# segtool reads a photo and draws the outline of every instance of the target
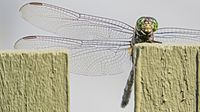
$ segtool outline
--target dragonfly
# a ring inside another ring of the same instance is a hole
[[[125,107],[128,103],[130,98],[131,93],[135,74],[134,55],[134,48],[135,44],[147,42],[146,43],[173,44],[200,44],[200,30],[172,27],[168,27],[158,28],[158,23],[155,18],[151,17],[140,17],[137,21],[135,27],[132,26],[120,21],[113,19],[85,14],[77,12],[57,6],[45,3],[31,2],[23,5],[19,10],[23,19],[24,19],[33,25],[39,28],[52,33],[57,36],[44,36],[40,35],[28,36],[21,38],[15,43],[14,48],[19,49],[31,49],[54,48],[65,48],[69,50],[70,66],[70,72],[81,75],[92,76],[97,76],[114,75],[121,74],[128,70],[130,70],[124,91],[122,99],[121,107]]]

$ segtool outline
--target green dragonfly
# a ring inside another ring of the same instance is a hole
[[[123,22],[117,20],[101,17],[85,14],[79,13],[71,10],[48,4],[44,3],[35,2],[31,2],[24,5],[20,8],[20,12],[22,16],[25,20],[38,27],[46,31],[47,31],[55,34],[59,36],[42,36],[38,35],[32,36],[27,36],[20,39],[15,43],[14,47],[17,49],[27,49],[50,48],[65,48],[69,50],[70,66],[70,72],[72,73],[89,76],[110,75],[122,74],[125,71],[130,70],[131,71],[129,75],[122,99],[121,107],[125,107],[128,103],[130,98],[131,90],[133,84],[134,74],[134,60],[133,49],[135,44],[145,42],[151,43],[174,44],[200,44],[200,30],[171,27],[158,28],[158,22],[152,17],[141,17],[137,20],[135,28]]]

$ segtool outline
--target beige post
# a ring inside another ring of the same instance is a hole
[[[137,44],[135,53],[137,53],[136,62],[135,88],[135,112],[196,112],[200,111],[199,84],[200,86],[200,45],[192,46],[176,46],[170,45],[148,44]]]
[[[69,112],[69,88],[68,67],[68,62],[67,55],[66,51],[19,51],[1,51],[0,54],[0,112]]]

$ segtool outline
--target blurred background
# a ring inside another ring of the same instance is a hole
[[[156,18],[159,23],[159,27],[172,26],[190,28],[196,29],[200,29],[200,4],[199,0],[136,0],[36,0],[34,1],[49,3],[76,11],[88,14],[106,17],[116,19],[127,23],[131,25],[135,25],[136,20],[141,16],[151,16]],[[127,73],[115,76],[95,77],[87,77],[72,75],[70,75],[71,81],[71,112],[110,112],[133,112],[134,107],[133,96],[130,103],[125,109],[120,109],[121,98],[125,84],[129,74],[129,70]],[[52,35],[52,34],[41,30],[33,26],[27,22],[22,19],[18,11],[21,6],[26,3],[31,2],[30,0],[0,0],[0,50],[9,49],[13,49],[14,42],[22,37],[30,35]]]

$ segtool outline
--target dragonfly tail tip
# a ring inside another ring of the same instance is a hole
[[[121,105],[122,108],[125,108],[128,103],[126,102],[122,102]]]

